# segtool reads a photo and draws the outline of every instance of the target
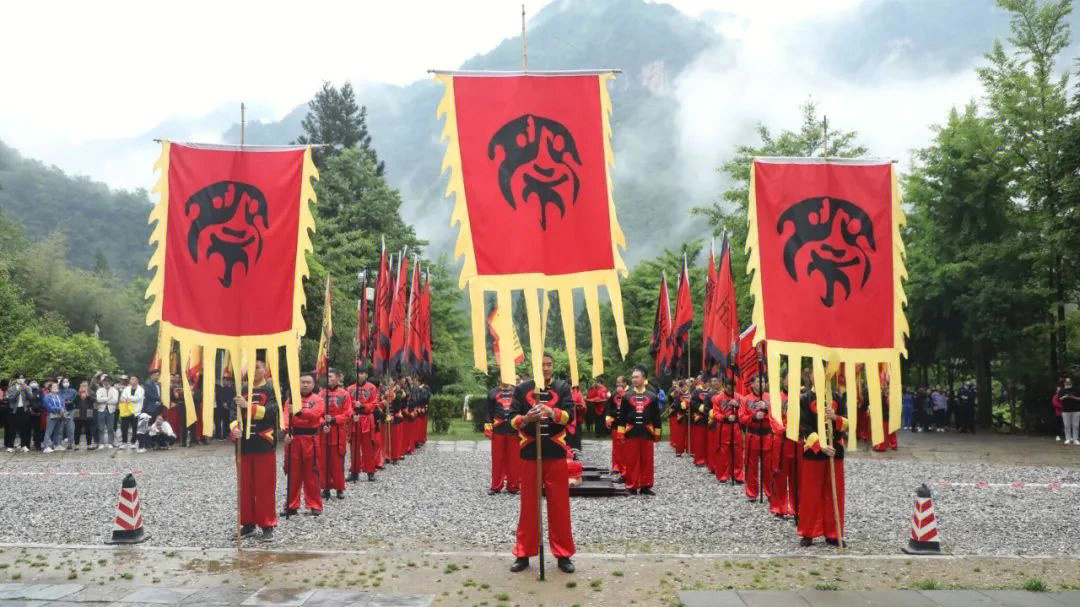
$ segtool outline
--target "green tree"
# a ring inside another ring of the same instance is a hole
[[[38,378],[64,376],[83,378],[91,377],[96,371],[116,372],[117,365],[107,345],[93,336],[79,333],[65,336],[47,334],[31,327],[22,330],[13,340],[7,355],[0,362],[0,375],[9,376],[17,372]]]
[[[1040,359],[1024,349],[1032,327],[1045,325],[1044,290],[1029,271],[1035,256],[1036,221],[1014,203],[1012,181],[1013,167],[992,121],[978,116],[975,104],[969,104],[962,112],[952,109],[943,127],[938,128],[932,145],[916,153],[914,171],[905,181],[906,200],[910,208],[904,238],[908,247],[909,293],[908,319],[911,329],[908,361],[921,369],[921,382],[928,383],[928,369],[944,367],[945,381],[952,384],[953,360],[976,373],[978,392],[978,423],[989,426],[992,412],[992,363],[999,354],[1012,361],[1012,373],[999,378],[1010,385],[1037,388],[1033,383],[1046,381],[1045,375],[1034,371],[1018,378],[1019,370],[1035,371]]]
[[[379,161],[371,141],[366,124],[366,107],[358,106],[352,86],[347,82],[338,90],[328,82],[324,82],[323,87],[308,104],[309,111],[300,124],[304,132],[296,141],[301,144],[326,144],[327,148],[316,149],[314,153],[315,163],[321,168],[327,158],[348,149],[359,149],[370,158],[377,175],[381,177],[384,171],[384,164]]]
[[[1044,281],[1052,299],[1047,303],[1053,306],[1049,335],[1049,364],[1052,374],[1058,374],[1063,365],[1062,357],[1065,350],[1065,303],[1076,284],[1077,240],[1075,226],[1076,207],[1069,205],[1062,187],[1067,175],[1060,153],[1069,132],[1070,120],[1075,117],[1075,109],[1068,103],[1069,70],[1058,67],[1060,55],[1069,46],[1069,27],[1067,19],[1072,9],[1070,0],[998,0],[998,4],[1011,13],[1009,49],[998,39],[986,57],[990,65],[977,70],[986,90],[989,109],[1003,149],[1015,166],[1016,193],[1027,212],[1034,216],[1040,235],[1033,271]]]

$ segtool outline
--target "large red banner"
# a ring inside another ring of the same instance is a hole
[[[759,162],[755,164],[755,190],[764,324],[769,340],[815,344],[835,348],[894,348],[893,314],[892,171],[891,164],[867,165],[812,164]]]
[[[594,76],[455,77],[453,85],[465,194],[468,202],[469,224],[479,275],[539,273],[553,275],[614,268],[609,225],[608,197],[598,77]],[[508,246],[507,235],[513,235],[512,246]]]
[[[602,339],[599,331],[598,288],[604,285],[612,302],[620,352],[628,352],[618,274],[627,272],[617,248],[626,246],[616,218],[608,169],[613,163],[610,142],[610,101],[605,84],[615,75],[609,72],[575,73],[462,73],[437,75],[447,88],[437,112],[446,119],[443,137],[450,141],[442,167],[451,172],[448,192],[457,199],[451,221],[461,226],[455,254],[465,257],[460,282],[470,287],[475,366],[486,370],[484,291],[494,291],[499,306],[509,310],[513,290],[524,293],[535,377],[540,374],[539,359],[544,334],[538,301],[547,301],[545,290],[558,290],[571,376],[578,377],[573,324],[573,289],[583,288],[593,339],[593,373],[603,373]],[[513,359],[509,349],[500,350],[500,371],[505,382],[514,381]],[[510,334],[508,314],[497,329],[500,335]]]
[[[291,327],[301,179],[305,148],[280,152],[243,153],[237,150],[202,149],[175,144],[170,145],[168,182],[169,204],[165,244],[162,319],[178,327],[211,334],[234,336],[282,333]]]

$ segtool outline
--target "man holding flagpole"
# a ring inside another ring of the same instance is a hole
[[[529,558],[539,553],[538,519],[539,515],[537,489],[538,482],[536,461],[538,447],[542,461],[542,480],[547,501],[548,538],[551,551],[557,559],[559,569],[570,574],[575,570],[571,558],[576,551],[572,531],[569,498],[569,475],[567,465],[566,425],[571,421],[573,405],[571,394],[566,382],[553,380],[553,358],[546,352],[543,356],[542,369],[545,389],[538,389],[535,380],[527,380],[516,387],[511,415],[511,424],[519,433],[520,445],[521,499],[520,514],[516,534],[517,540],[513,552],[516,558],[510,572],[519,572],[529,567]]]
[[[261,357],[255,362],[250,402],[239,392],[234,401],[241,413],[231,427],[231,439],[235,442],[240,440],[239,469],[239,517],[241,538],[254,535],[256,525],[262,529],[261,540],[268,541],[273,538],[273,531],[277,524],[276,499],[276,471],[275,466],[279,409],[274,390],[266,379],[266,361]],[[249,418],[251,422],[249,433],[248,428]]]

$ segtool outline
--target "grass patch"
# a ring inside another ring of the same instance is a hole
[[[134,575],[130,572],[124,572],[120,574],[121,579],[130,580],[134,579]]]
[[[444,574],[450,574],[456,572],[461,568],[455,563],[448,563],[444,569]]]
[[[916,588],[922,590],[937,590],[942,589],[943,585],[936,580],[932,579],[918,581],[915,585]]]
[[[615,577],[623,577],[624,573],[620,570],[616,570],[611,573]]]
[[[454,441],[463,440],[487,440],[483,433],[474,430],[472,422],[457,418],[450,420],[450,425],[447,432],[439,434],[433,433],[429,434],[433,439]]]
[[[602,580],[598,579],[595,579],[590,582],[590,586],[594,588],[598,588],[602,585]]]
[[[1029,578],[1023,582],[1021,588],[1024,590],[1034,592],[1044,592],[1048,590],[1046,583],[1040,578]]]
[[[502,592],[495,595],[495,599],[499,601],[507,601],[511,598],[509,594],[505,592]]]
[[[832,583],[819,583],[814,585],[814,589],[821,591],[835,591],[839,590],[839,585]]]
[[[567,588],[575,588],[577,585],[576,581],[570,580],[572,581],[567,581],[566,584],[565,584]]]

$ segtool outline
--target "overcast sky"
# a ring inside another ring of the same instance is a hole
[[[41,1],[4,3],[0,23],[0,138],[32,157],[34,150],[90,140],[136,136],[171,116],[199,116],[224,103],[246,101],[275,114],[262,119],[276,119],[311,96],[323,81],[366,80],[405,84],[425,77],[427,68],[451,68],[520,32],[520,3],[510,0],[471,0],[456,2],[362,0],[283,2],[215,0],[98,2]],[[671,3],[692,16],[708,10],[741,13],[749,17],[792,20],[823,10],[816,1],[677,0]],[[825,11],[849,9],[858,0],[833,0]],[[531,0],[525,4],[529,15],[538,12],[548,0]]]

